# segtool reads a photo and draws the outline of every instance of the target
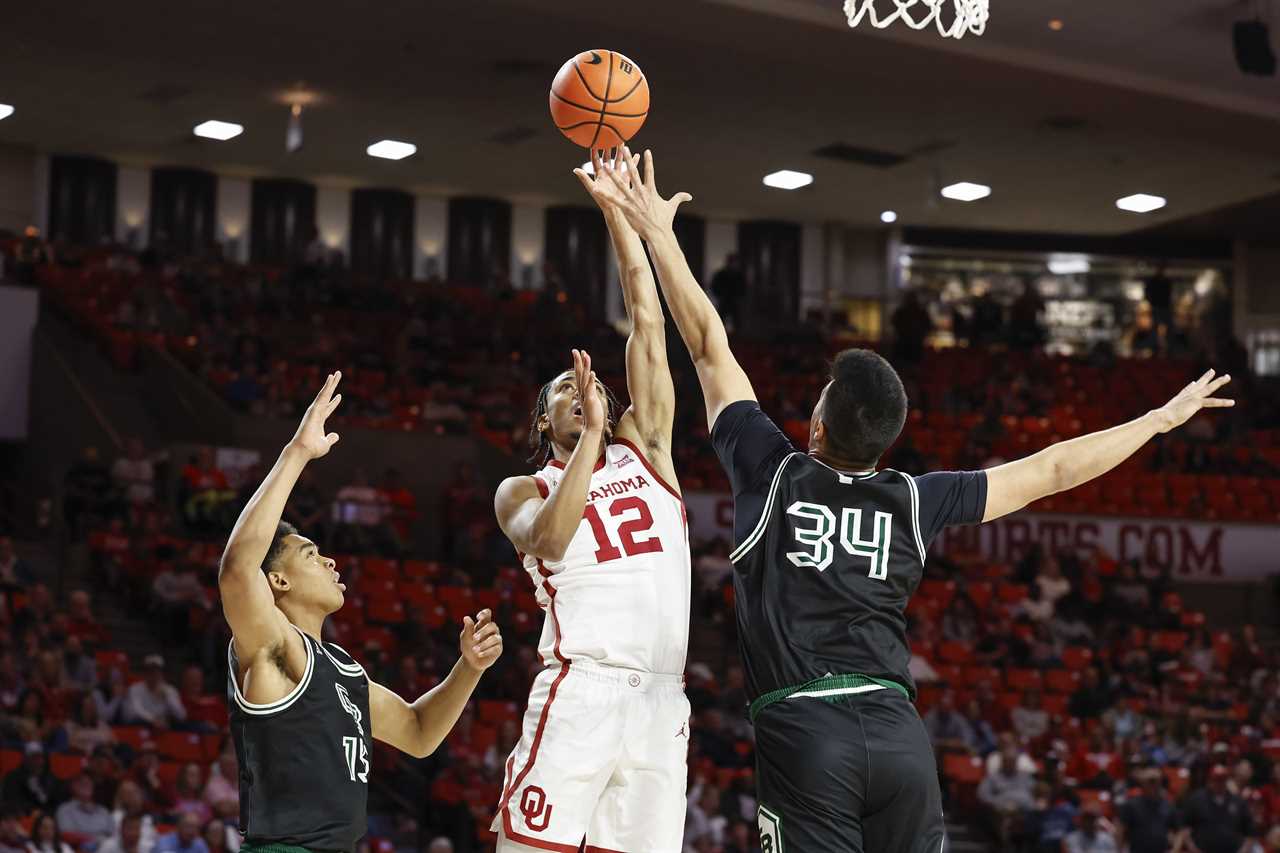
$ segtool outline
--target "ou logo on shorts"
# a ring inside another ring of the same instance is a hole
[[[520,802],[520,812],[524,817],[527,828],[535,832],[542,832],[548,827],[553,806],[546,801],[546,794],[540,787],[531,785],[524,789]]]

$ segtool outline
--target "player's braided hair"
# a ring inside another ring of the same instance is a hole
[[[554,377],[541,387],[532,413],[528,438],[528,442],[533,451],[527,461],[541,467],[546,465],[553,453],[551,440],[546,431],[539,428],[539,422],[548,412],[548,398],[556,378]],[[605,431],[606,439],[610,436],[615,425],[621,408],[621,404],[608,386],[600,382],[604,392],[606,407],[606,422]]]

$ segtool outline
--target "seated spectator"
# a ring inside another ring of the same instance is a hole
[[[1039,853],[1061,853],[1063,841],[1075,828],[1075,820],[1078,811],[1070,793],[1062,787],[1052,788],[1046,783],[1037,783],[1036,794],[1038,811],[1035,817],[1036,829],[1032,837],[1037,839]]]
[[[971,752],[975,743],[975,737],[971,727],[965,717],[956,710],[954,692],[948,688],[942,694],[937,704],[925,716],[923,721],[935,750],[949,750],[965,752]]]
[[[1127,844],[1130,853],[1163,853],[1174,844],[1174,833],[1180,828],[1177,811],[1163,788],[1163,776],[1159,768],[1149,767],[1140,771],[1139,776],[1141,787],[1140,793],[1127,799],[1120,807],[1117,814],[1117,821],[1121,844]]]
[[[732,576],[733,566],[729,559],[729,544],[723,537],[719,537],[710,543],[695,562],[695,572],[700,590],[704,593],[718,594],[723,583]]]
[[[695,849],[689,846],[707,838],[713,846],[719,846],[724,842],[728,823],[728,819],[721,814],[721,792],[712,785],[696,781],[688,795],[688,806],[685,825],[685,850]]]
[[[385,547],[388,537],[386,522],[390,514],[390,509],[383,494],[371,485],[363,469],[357,469],[353,472],[352,481],[339,489],[336,495],[332,510],[332,520],[335,526],[334,535],[342,548],[356,552],[378,551]]]
[[[115,499],[111,477],[107,468],[100,458],[98,448],[90,446],[84,449],[80,458],[67,472],[64,479],[64,495],[63,499],[64,517],[75,539],[82,538],[84,531],[92,524],[100,522],[109,516],[115,505]]]
[[[200,766],[193,762],[183,766],[168,797],[171,813],[176,816],[193,816],[201,826],[213,816],[212,807],[203,799],[204,779]]]
[[[193,607],[209,610],[212,606],[198,577],[196,566],[188,559],[173,567],[167,567],[155,577],[152,586],[152,606],[163,627],[165,635],[171,642],[183,646],[190,636],[190,614]]]
[[[315,485],[312,469],[304,469],[293,491],[290,495],[284,518],[300,530],[305,531],[317,541],[325,541],[330,505],[321,489]]]
[[[122,725],[124,720],[123,714],[124,702],[127,692],[126,679],[120,670],[113,668],[108,672],[105,680],[98,683],[92,691],[92,696],[98,711],[99,718],[104,722],[110,725]]]
[[[28,742],[25,747],[23,764],[5,776],[0,792],[0,802],[20,808],[24,813],[40,810],[50,810],[64,798],[62,785],[49,769],[43,746],[38,742]]]
[[[51,722],[45,719],[43,695],[39,690],[29,688],[24,691],[16,705],[11,711],[0,715],[0,738],[14,744],[34,742],[40,744],[47,740],[54,728]]]
[[[202,795],[205,802],[218,814],[239,817],[239,774],[237,757],[232,744],[228,741],[216,761],[212,766]]]
[[[425,849],[425,853],[454,853],[455,848],[452,842],[448,838],[442,837],[433,838]]]
[[[1034,807],[1034,780],[1031,774],[1019,769],[1017,757],[1001,749],[997,770],[985,776],[977,790],[978,799],[990,810],[990,826],[1002,850],[1009,850],[1022,835],[1024,822],[1028,814]]]
[[[147,801],[142,787],[131,779],[125,779],[119,785],[115,799],[112,815],[117,831],[117,838],[123,840],[125,835],[125,824],[130,821],[136,821],[138,835],[136,851],[126,851],[126,853],[148,853],[154,847],[157,837],[154,819],[147,809]]]
[[[22,826],[21,820],[22,814],[13,806],[6,803],[0,805],[0,853],[25,853],[28,840]]]
[[[1055,606],[1059,600],[1068,595],[1071,590],[1071,583],[1062,573],[1061,566],[1057,558],[1052,555],[1047,555],[1044,560],[1040,570],[1035,579],[1035,585],[1040,591],[1042,600],[1048,602],[1051,606]]]
[[[92,695],[85,695],[78,704],[76,712],[65,724],[69,749],[88,755],[99,746],[108,746],[116,742],[112,729],[100,718],[97,704]]]
[[[176,830],[171,833],[161,836],[153,849],[153,853],[210,853],[204,840],[200,835],[201,823],[195,815],[189,812],[183,814],[178,818]]]
[[[1031,741],[1047,733],[1050,720],[1048,712],[1043,709],[1040,691],[1036,690],[1028,690],[1024,695],[1022,703],[1011,711],[1010,718],[1011,724],[1018,737],[1024,741]]]
[[[1111,695],[1106,685],[1102,683],[1099,670],[1094,666],[1085,670],[1080,686],[1069,698],[1068,709],[1072,716],[1083,719],[1097,719],[1111,706]]]
[[[126,443],[125,453],[114,462],[111,469],[112,480],[128,505],[135,508],[153,503],[156,497],[154,463],[148,456],[140,439],[131,437]]]
[[[987,755],[985,768],[988,775],[996,773],[1003,762],[1008,761],[1012,762],[1019,772],[1025,773],[1034,776],[1038,769],[1034,760],[1020,745],[1015,735],[1011,732],[1003,732],[998,736],[996,750]]]
[[[1118,853],[1119,849],[1109,823],[1102,816],[1097,806],[1092,803],[1083,808],[1080,814],[1080,827],[1065,838],[1063,844],[1063,853]]]
[[[63,654],[63,666],[68,686],[87,695],[93,688],[97,680],[97,667],[94,657],[84,651],[83,642],[79,636],[73,634],[67,638]]]
[[[152,845],[144,845],[142,838],[142,818],[136,815],[128,815],[121,820],[118,831],[100,845],[95,853],[149,853]]]
[[[121,769],[112,747],[107,745],[99,745],[93,749],[85,771],[94,783],[94,801],[105,807],[114,807],[117,792],[120,782]]]
[[[72,781],[70,787],[72,798],[60,806],[56,812],[56,821],[61,831],[85,837],[99,843],[115,833],[115,824],[108,810],[95,802],[93,798],[94,790],[93,780],[83,773]]]
[[[1207,783],[1189,794],[1183,802],[1181,820],[1190,832],[1191,839],[1200,853],[1239,853],[1246,839],[1255,832],[1248,805],[1228,790],[1227,781],[1230,774],[1226,766],[1214,765],[1209,773]]]
[[[17,555],[12,539],[7,536],[0,536],[0,589],[6,589],[16,591],[25,591],[35,580],[33,568],[24,560]]]
[[[241,843],[240,834],[222,819],[215,817],[206,822],[201,831],[201,835],[211,853],[235,853],[240,849]]]
[[[182,484],[182,506],[184,518],[195,527],[204,529],[222,527],[228,505],[235,499],[235,492],[229,488],[227,475],[216,466],[213,450],[208,447],[203,447],[188,460],[181,472]]]
[[[996,736],[990,724],[984,718],[978,699],[973,697],[968,703],[963,714],[973,735],[972,750],[980,756],[987,756],[994,753],[998,747]]]
[[[186,721],[186,711],[175,687],[164,681],[164,658],[157,654],[151,654],[144,659],[144,678],[129,687],[124,703],[123,716],[129,724],[148,725],[161,729],[171,728],[175,722]]]
[[[54,815],[47,812],[41,812],[36,817],[33,823],[30,840],[27,845],[27,853],[73,853],[72,847],[62,840],[61,831]]]

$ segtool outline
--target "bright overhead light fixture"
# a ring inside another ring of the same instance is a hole
[[[813,183],[814,179],[811,174],[785,169],[764,176],[763,184],[770,187],[789,190],[793,190],[807,186]]]
[[[196,136],[221,141],[225,141],[238,136],[243,133],[244,127],[234,123],[215,120],[210,120],[195,126],[193,131]]]
[[[383,140],[367,147],[367,155],[374,157],[392,160],[401,160],[416,153],[416,146],[412,144],[393,140]]]
[[[1091,271],[1091,265],[1087,257],[1080,255],[1056,255],[1050,257],[1047,265],[1050,272],[1056,275],[1064,275],[1085,274]]]
[[[1136,213],[1148,213],[1166,207],[1167,201],[1164,197],[1143,193],[1137,193],[1117,200],[1116,205],[1119,209]]]
[[[940,192],[943,197],[953,200],[969,202],[985,198],[993,192],[989,186],[968,182],[960,182],[942,188]]]
[[[885,210],[880,215],[881,222],[887,224],[891,224],[897,221],[898,217],[897,212],[890,210]]]
[[[15,111],[15,109],[12,105],[0,103],[0,121],[12,115]]]

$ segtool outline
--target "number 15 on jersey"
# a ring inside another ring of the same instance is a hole
[[[823,573],[833,562],[835,550],[832,540],[837,532],[837,522],[835,514],[829,506],[796,500],[785,512],[798,520],[793,531],[796,542],[808,549],[786,553],[787,558],[796,566],[813,568]],[[889,512],[874,511],[871,539],[862,539],[862,508],[842,508],[839,529],[839,543],[849,555],[867,557],[871,560],[868,577],[880,580],[886,579],[893,518]]]

